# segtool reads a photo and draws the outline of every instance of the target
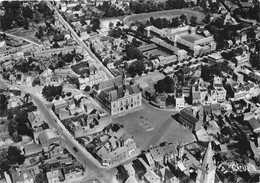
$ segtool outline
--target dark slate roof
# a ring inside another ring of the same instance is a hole
[[[194,124],[198,122],[199,120],[192,115],[187,112],[187,109],[184,109],[180,111],[180,115],[184,118],[190,122]]]
[[[114,87],[116,86],[113,86],[104,90],[102,90],[98,96],[100,97],[98,98],[105,99],[107,97],[111,100],[109,101],[114,101],[120,98],[124,97],[124,95],[125,91],[123,90],[127,90],[128,91],[130,95],[135,93],[139,93],[140,91],[136,84],[132,84],[134,85],[124,85],[126,86],[121,85]]]
[[[260,124],[258,120],[254,117],[249,120],[248,121],[253,130],[260,128]]]

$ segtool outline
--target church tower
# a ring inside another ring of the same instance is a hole
[[[208,147],[203,159],[203,161],[201,167],[198,167],[198,172],[196,180],[196,183],[215,183],[215,181],[216,167],[214,163],[213,158],[214,153],[212,149],[212,145],[211,140],[208,145]]]

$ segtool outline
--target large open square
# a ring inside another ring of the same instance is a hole
[[[118,118],[113,120],[121,124],[123,124],[125,129],[127,130],[129,134],[133,135],[135,141],[138,147],[143,150],[147,150],[151,146],[155,146],[165,141],[174,143],[183,142],[183,143],[192,141],[195,139],[191,131],[185,128],[172,118],[171,115],[178,113],[173,110],[165,110],[154,108],[143,99],[143,109],[127,115]]]

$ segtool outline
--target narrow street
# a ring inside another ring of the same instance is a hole
[[[102,68],[106,73],[107,75],[110,79],[114,77],[114,76],[101,62],[92,52],[89,47],[85,44],[73,29],[66,21],[54,6],[48,1],[47,2],[48,7],[52,10],[54,10],[55,14],[58,18],[62,25],[66,27],[71,33],[71,34],[78,44],[86,51],[87,51],[90,57],[95,60],[96,64],[96,66],[102,67]]]
[[[54,118],[50,113],[49,111],[40,99],[35,95],[31,93],[32,94],[30,94],[34,102],[38,109],[42,114],[50,126],[51,127],[56,129],[65,140],[66,146],[66,147],[73,156],[86,167],[86,171],[84,172],[88,174],[88,180],[92,179],[97,178],[103,182],[106,183],[112,183],[112,172],[113,170],[102,169],[95,164],[93,162],[93,157],[88,153],[86,153],[86,150],[69,134],[65,133],[65,130],[60,127]],[[78,151],[78,152],[73,151],[73,147],[77,147]]]

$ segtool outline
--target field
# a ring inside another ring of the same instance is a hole
[[[189,20],[191,16],[195,16],[198,18],[198,22],[199,22],[203,19],[205,15],[202,13],[198,11],[194,11],[190,9],[175,9],[173,10],[161,11],[149,13],[136,14],[125,17],[123,22],[128,25],[137,21],[141,21],[142,22],[146,21],[150,19],[150,17],[153,17],[154,19],[159,18],[164,18],[171,19],[177,16],[184,14],[187,16],[188,20]]]
[[[154,50],[148,51],[143,53],[145,57],[146,56],[166,56],[164,57],[170,56],[170,55],[160,50],[156,49]]]

